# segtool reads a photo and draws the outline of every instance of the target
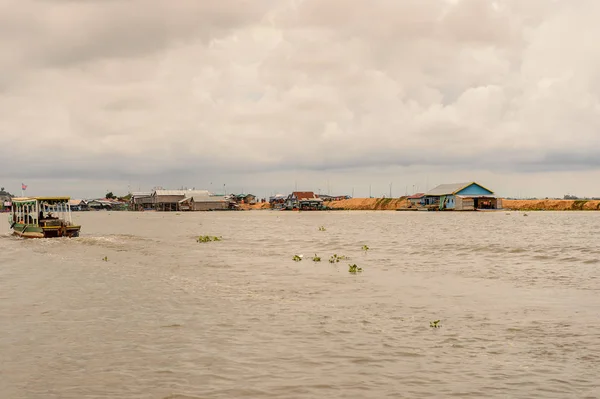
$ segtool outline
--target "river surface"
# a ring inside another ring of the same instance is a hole
[[[439,213],[435,212],[299,212],[254,211],[246,212],[175,213],[91,212],[74,213],[75,220],[83,225],[80,239],[23,240],[11,237],[3,214],[0,229],[0,398],[148,398],[153,399],[236,398],[600,398],[600,212],[532,212],[526,217],[520,212]],[[198,235],[223,236],[220,242],[197,243]],[[351,258],[332,265],[327,261],[333,253]],[[361,274],[348,273],[349,262],[364,268]],[[305,255],[300,263],[292,260],[294,254]],[[429,327],[433,320],[440,320],[440,328]],[[311,261],[315,253],[322,257],[321,263]]]

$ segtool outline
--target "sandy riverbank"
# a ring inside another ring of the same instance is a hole
[[[600,210],[600,200],[513,200],[503,199],[503,208],[510,210],[549,210],[557,211],[580,210]]]
[[[600,210],[600,200],[513,200],[503,199],[503,208],[507,210],[526,210],[530,211],[535,210],[561,211],[576,210]],[[327,206],[334,209],[355,210],[391,210],[404,209],[408,208],[409,202],[404,196],[400,198],[354,198],[346,200],[327,202]],[[268,202],[252,205],[242,204],[241,208],[245,210],[251,210],[270,209]]]
[[[338,201],[327,202],[327,206],[334,209],[355,210],[394,210],[408,207],[409,203],[404,196],[400,198],[355,198]]]
[[[409,204],[405,197],[399,198],[354,198],[345,200],[326,202],[326,206],[334,209],[353,210],[395,210],[401,208],[407,208]],[[269,204],[267,203],[259,203],[254,205],[242,204],[240,207],[245,210],[253,210],[270,209]]]

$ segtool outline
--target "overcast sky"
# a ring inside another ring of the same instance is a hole
[[[389,194],[396,196],[444,183],[478,181],[504,196],[600,195],[600,23],[600,1],[594,0],[237,0],[0,0],[0,186],[19,194],[21,182],[28,184],[27,195],[65,194],[77,197],[100,197],[108,190],[119,194],[161,186],[167,188],[190,187],[253,193],[261,196],[298,189],[362,196]]]

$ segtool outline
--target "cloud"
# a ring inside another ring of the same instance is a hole
[[[19,174],[35,179],[72,178],[168,179],[200,172],[243,176],[248,185],[260,185],[266,171],[314,171],[338,173],[370,168],[436,169],[440,179],[451,178],[450,171],[488,171],[496,174],[599,170],[600,126],[599,80],[600,52],[592,39],[600,33],[594,17],[600,9],[597,1],[553,1],[409,0],[405,1],[315,0],[197,1],[129,0],[120,1],[14,0],[0,6],[0,134],[11,139],[0,150],[4,162],[19,166]],[[0,178],[12,178],[15,170],[3,168]]]

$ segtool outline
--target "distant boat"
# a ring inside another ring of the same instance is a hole
[[[13,198],[9,219],[9,223],[14,235],[25,238],[79,237],[81,226],[73,224],[72,219],[71,208],[69,204],[70,197],[30,197],[26,198]]]

